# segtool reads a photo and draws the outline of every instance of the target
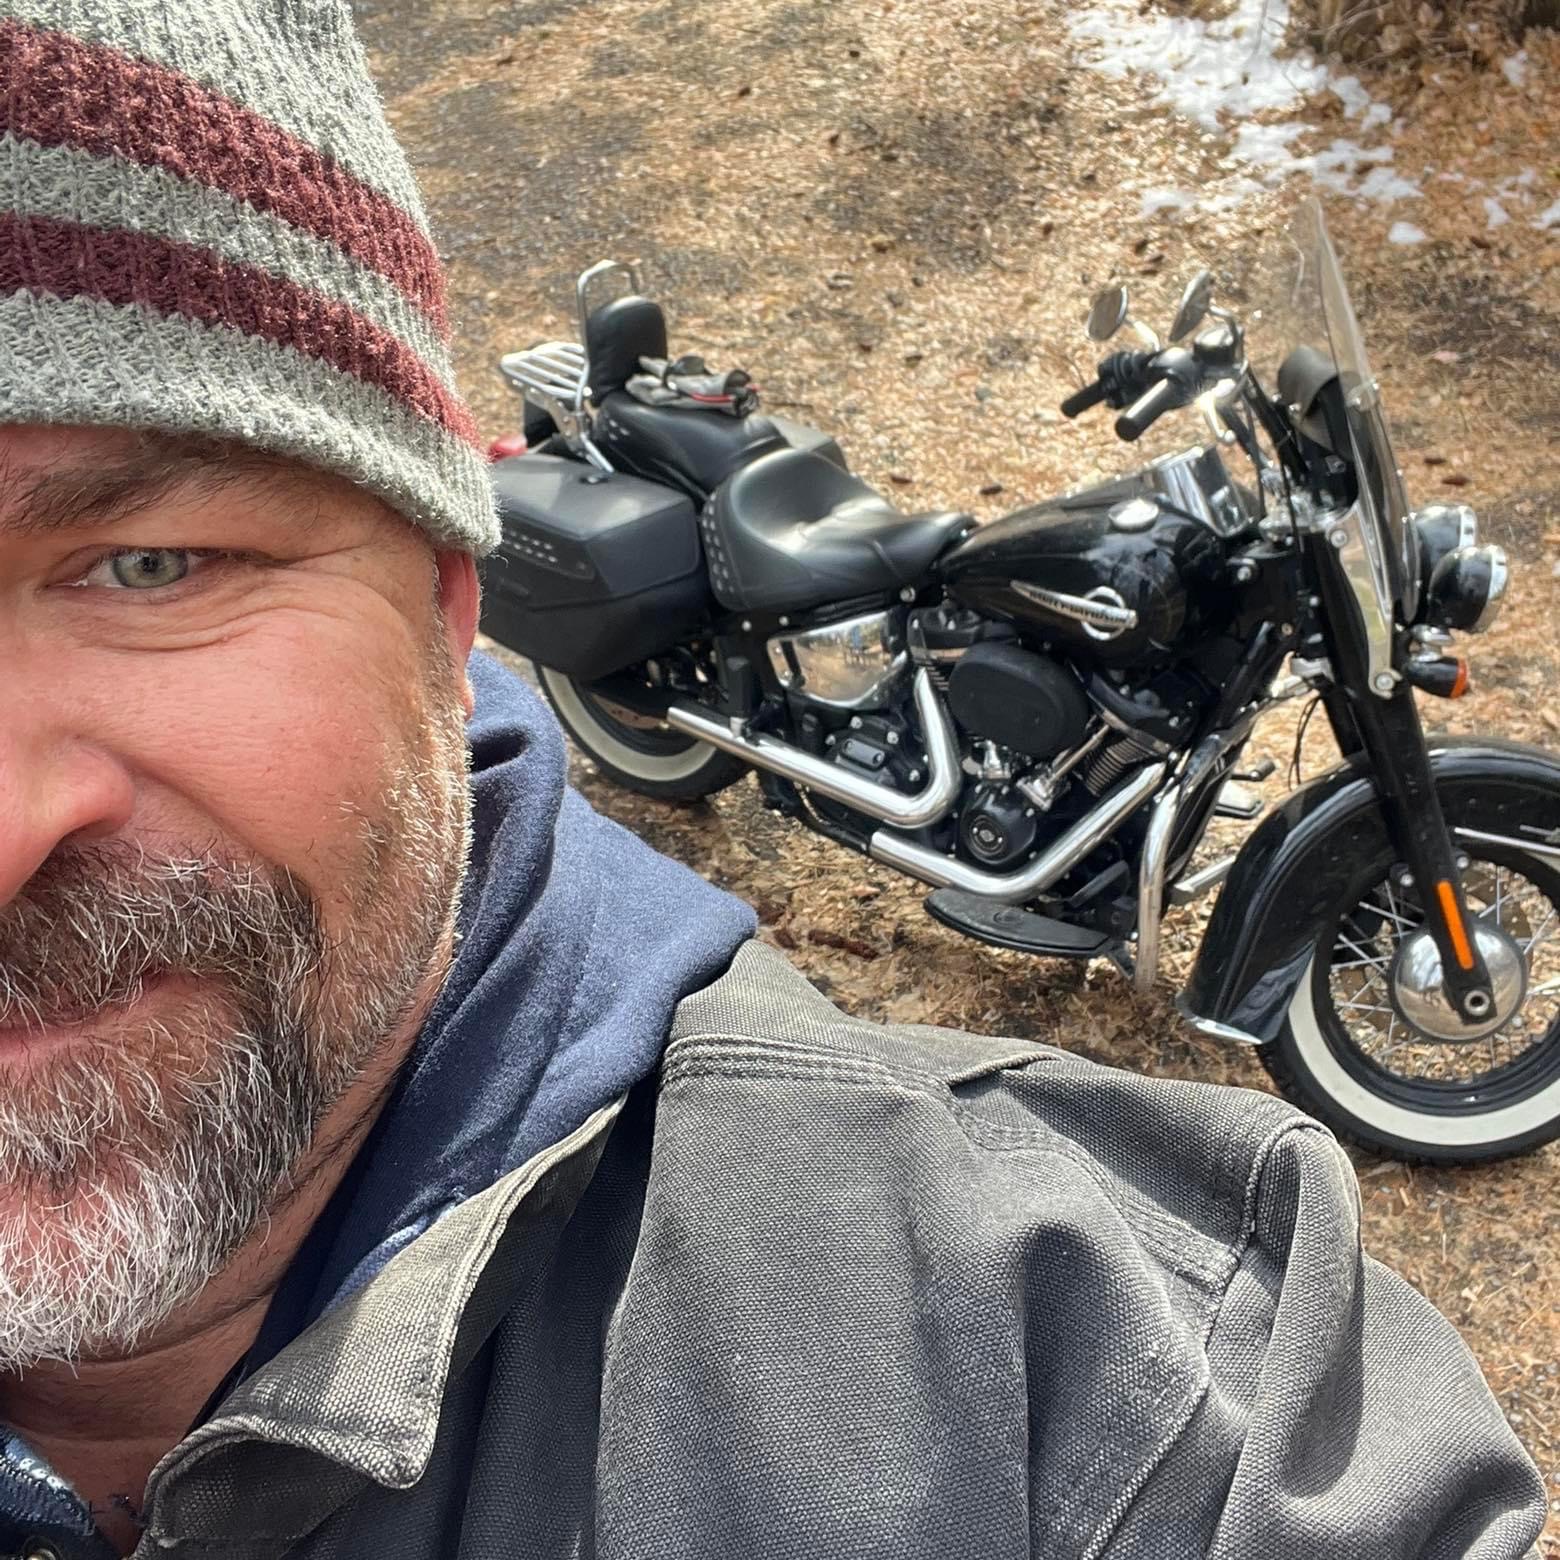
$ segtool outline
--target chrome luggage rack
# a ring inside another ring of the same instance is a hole
[[[575,342],[554,341],[504,355],[500,361],[500,371],[524,399],[549,415],[570,445],[584,455],[600,472],[609,473],[615,470],[591,438],[593,413],[590,404],[589,365],[585,346]],[[614,272],[626,276],[631,292],[641,291],[636,267],[614,261],[602,261],[588,269],[578,277],[576,290],[581,342],[586,339],[591,283]]]
[[[576,343],[550,342],[504,355],[499,362],[502,374],[527,402],[548,413],[569,444],[583,452],[596,468],[607,473],[613,469],[590,437],[588,364],[584,348]]]

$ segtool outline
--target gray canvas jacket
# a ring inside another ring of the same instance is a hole
[[[152,1476],[141,1556],[305,1557],[309,1560],[491,1560],[526,1556],[660,1560],[1096,1557],[1521,1557],[1543,1519],[1543,1488],[1453,1328],[1404,1282],[1360,1254],[1356,1183],[1327,1132],[1268,1096],[1118,1073],[1037,1046],[914,1027],[880,1028],[843,1017],[770,950],[750,943],[726,976],[682,1004],[660,1076],[448,1215],[244,1384]]]

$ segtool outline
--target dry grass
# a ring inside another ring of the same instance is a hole
[[[1300,39],[1315,50],[1366,66],[1395,67],[1408,61],[1464,58],[1480,65],[1492,64],[1500,52],[1509,52],[1530,28],[1560,26],[1560,0],[1444,0],[1438,5],[1426,0],[1297,0],[1291,23]]]
[[[1062,0],[571,0],[469,0],[433,7],[404,0],[357,0],[394,119],[418,160],[452,274],[461,377],[491,434],[515,426],[517,412],[492,367],[501,350],[568,330],[572,277],[602,255],[638,256],[682,347],[756,371],[772,405],[838,431],[860,471],[908,507],[962,506],[987,515],[1121,467],[1127,458],[1094,418],[1069,425],[1053,410],[1093,358],[1079,328],[1088,293],[1107,278],[1130,278],[1142,317],[1163,323],[1186,276],[1203,262],[1234,271],[1281,206],[1277,198],[1194,223],[1139,222],[1137,180],[1191,188],[1219,175],[1226,146],[1146,109],[1139,85],[1092,77],[1065,53]],[[1560,238],[1515,221],[1490,233],[1475,194],[1426,179],[1426,196],[1406,209],[1336,204],[1328,212],[1357,287],[1415,497],[1466,498],[1515,557],[1515,592],[1499,629],[1474,648],[1476,695],[1443,712],[1455,726],[1560,746],[1556,623],[1560,480],[1552,462],[1560,410]],[[762,908],[765,932],[835,1001],[866,1016],[939,1022],[1047,1039],[1119,1067],[1263,1087],[1266,1076],[1248,1055],[1187,1033],[1169,1001],[1195,950],[1201,916],[1174,916],[1163,984],[1140,1000],[1108,969],[1029,960],[964,941],[928,920],[915,887],[764,812],[750,783],[696,808],[657,806],[615,791],[578,760],[574,778],[596,806]],[[1560,1148],[1478,1172],[1425,1171],[1359,1158],[1370,1247],[1428,1294],[1461,1329],[1560,1501]],[[1400,110],[1399,167],[1435,166],[1488,180],[1534,166],[1545,203],[1560,193],[1550,109],[1560,88],[1560,42],[1532,33],[1525,90],[1459,59],[1420,79]],[[1430,240],[1412,251],[1383,243],[1389,223],[1409,214]],[[1256,747],[1286,763],[1293,728],[1275,715]],[[1327,761],[1318,741],[1307,772]]]

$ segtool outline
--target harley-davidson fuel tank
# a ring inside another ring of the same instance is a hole
[[[1011,620],[1027,638],[1072,650],[1108,666],[1170,657],[1227,606],[1224,566],[1229,541],[1253,524],[1250,503],[1229,479],[1215,450],[1208,447],[1173,456],[1125,476],[1022,509],[980,528],[939,562],[940,579],[958,601],[979,611]]]

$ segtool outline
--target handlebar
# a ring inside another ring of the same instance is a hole
[[[1158,352],[1117,352],[1100,361],[1097,379],[1064,400],[1059,408],[1069,419],[1102,402],[1123,411],[1114,428],[1123,441],[1136,441],[1163,413],[1189,403],[1203,386],[1204,372],[1195,355],[1183,348],[1171,347]]]
[[[1173,380],[1166,378],[1157,381],[1116,419],[1115,430],[1118,437],[1127,442],[1136,441],[1161,415],[1180,404],[1181,389]]]
[[[1103,381],[1098,379],[1060,402],[1060,410],[1063,415],[1071,419],[1105,400],[1109,393]]]

